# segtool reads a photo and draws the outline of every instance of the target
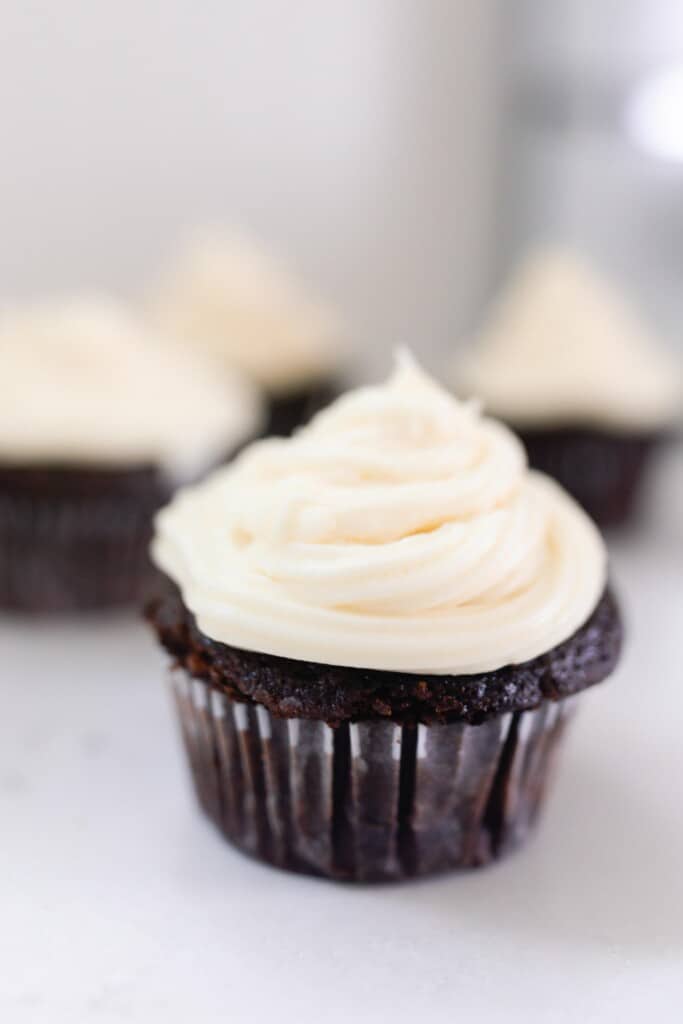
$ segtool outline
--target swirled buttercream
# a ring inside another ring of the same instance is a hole
[[[339,364],[338,344],[341,331],[335,317],[291,274],[267,251],[246,238],[207,232],[193,239],[181,254],[175,266],[164,275],[150,303],[150,317],[167,333],[202,346],[219,362],[229,367],[236,366],[268,391],[276,394],[292,392],[336,371]]]
[[[550,479],[527,470],[524,449],[503,425],[482,417],[476,404],[454,400],[403,354],[387,384],[350,391],[291,438],[256,442],[231,466],[179,494],[157,517],[153,555],[158,565],[179,585],[186,603],[207,636],[236,647],[328,664],[419,673],[450,674],[474,673],[524,661],[545,652],[571,635],[590,616],[605,586],[606,554],[597,529],[570,497]]]
[[[550,250],[535,255],[519,266],[471,348],[454,361],[454,382],[459,394],[477,394],[492,413],[517,426],[590,425],[621,431],[658,430],[682,416],[681,366],[652,337],[633,308],[604,280],[569,252]]]
[[[260,421],[260,401],[253,385],[236,373],[217,379],[213,367],[205,359],[157,337],[113,301],[97,297],[85,297],[8,310],[0,317],[0,462],[19,464],[88,464],[109,465],[150,463],[161,466],[172,479],[187,480],[208,469],[256,432]]]

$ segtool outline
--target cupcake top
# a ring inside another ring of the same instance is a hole
[[[334,665],[427,674],[471,674],[525,661],[547,651],[571,635],[591,615],[606,585],[606,552],[597,529],[575,502],[552,480],[528,470],[523,447],[505,426],[481,416],[476,404],[457,401],[420,370],[406,353],[385,385],[357,389],[340,398],[289,439],[272,439],[252,444],[231,466],[218,471],[198,486],[183,491],[157,516],[153,558],[178,586],[200,629],[210,638],[243,649]]]
[[[338,342],[340,333],[336,318],[321,304],[270,254],[245,238],[207,234],[188,245],[175,268],[162,282],[152,306],[152,317],[167,332],[201,345],[229,366],[237,366],[270,393],[285,394],[304,388],[334,372],[339,364]]]
[[[7,312],[0,316],[0,462],[14,464],[94,464],[101,466],[155,463],[181,482],[216,463],[257,430],[262,412],[254,386],[237,374],[219,380],[208,363],[154,335],[114,302],[99,297],[66,300]]]
[[[653,340],[633,309],[604,281],[570,254],[559,250],[538,254],[520,267],[494,308],[488,323],[469,352],[455,361],[455,380],[458,391],[478,395],[492,412],[518,426],[593,425],[626,431],[662,429],[680,416],[682,402],[681,369]]]

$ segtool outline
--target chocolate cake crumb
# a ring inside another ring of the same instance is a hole
[[[158,595],[147,605],[146,614],[161,642],[177,664],[235,700],[262,705],[277,717],[322,720],[333,726],[349,721],[390,720],[403,724],[463,721],[474,725],[500,714],[537,708],[544,699],[560,700],[603,680],[612,671],[618,659],[622,638],[620,615],[613,595],[606,589],[591,616],[571,637],[547,652],[524,663],[477,674],[432,676],[326,665],[238,649],[211,639],[201,632],[174,584],[165,579]]]

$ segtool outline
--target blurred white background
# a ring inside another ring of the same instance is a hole
[[[0,122],[3,126],[0,266],[1,296],[96,286],[137,294],[180,234],[199,222],[217,221],[250,228],[280,248],[345,312],[359,351],[379,370],[393,344],[408,342],[429,358],[468,323],[486,291],[493,261],[497,76],[496,0],[296,0],[206,0],[153,0],[95,4],[88,0],[3,0],[0,39]]]

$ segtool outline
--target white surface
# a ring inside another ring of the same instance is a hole
[[[678,1021],[683,994],[683,824],[679,787],[683,771],[681,662],[683,551],[681,516],[682,452],[672,454],[669,480],[659,476],[657,507],[640,536],[622,537],[614,547],[614,573],[628,622],[629,642],[622,668],[612,682],[585,695],[545,820],[527,849],[493,869],[424,883],[378,888],[343,887],[287,875],[251,862],[232,851],[195,810],[161,678],[162,658],[142,627],[124,618],[43,625],[0,620],[0,818],[2,829],[0,892],[0,1019],[10,1022],[216,1022],[483,1021],[568,1022]]]

